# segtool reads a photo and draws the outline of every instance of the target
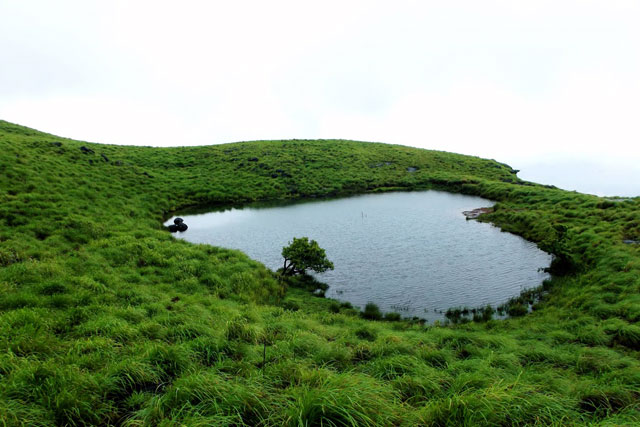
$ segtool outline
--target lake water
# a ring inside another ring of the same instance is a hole
[[[239,249],[274,271],[282,266],[281,250],[295,237],[306,236],[318,242],[335,266],[335,270],[315,275],[330,286],[325,295],[363,308],[369,301],[377,304],[383,312],[396,311],[405,316],[416,316],[431,320],[442,319],[442,311],[457,306],[497,305],[520,293],[524,289],[538,286],[548,276],[539,270],[550,265],[551,257],[532,243],[488,224],[466,219],[462,211],[493,205],[490,201],[481,198],[436,191],[400,192],[355,196],[347,198],[267,206],[252,206],[222,210],[196,215],[180,215],[190,228],[176,236],[192,242]],[[172,217],[166,224],[174,222]]]

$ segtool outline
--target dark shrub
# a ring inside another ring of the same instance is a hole
[[[366,319],[375,320],[381,320],[382,318],[382,314],[379,308],[376,304],[372,303],[367,303],[363,312],[362,313],[362,317]]]
[[[456,324],[461,321],[462,315],[462,310],[459,308],[450,308],[446,310],[445,316],[446,318],[453,323]]]
[[[289,300],[283,302],[282,306],[285,310],[292,311],[298,311],[300,308],[299,304],[297,302]]]
[[[357,329],[355,332],[356,336],[361,339],[369,341],[375,341],[375,340],[377,336],[376,332],[370,329],[366,328],[362,327],[364,328]]]
[[[329,312],[335,313],[339,313],[340,311],[341,305],[336,301],[331,301],[328,308]]]
[[[391,321],[399,321],[401,320],[401,316],[399,313],[393,312],[389,312],[384,315],[384,320]]]
[[[476,311],[473,316],[473,321],[476,322],[486,322],[492,319],[494,311],[494,309],[489,305],[485,307]]]
[[[528,312],[528,308],[523,305],[523,304],[518,303],[510,305],[507,309],[507,314],[512,317],[518,317],[526,315]]]
[[[57,282],[51,282],[43,285],[40,290],[40,294],[43,295],[52,295],[65,293],[67,289],[66,288],[64,284]]]
[[[596,207],[599,209],[608,209],[612,207],[616,206],[616,203],[612,201],[608,200],[605,200],[598,203],[597,203]]]

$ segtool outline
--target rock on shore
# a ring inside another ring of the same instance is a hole
[[[491,207],[482,207],[480,208],[474,209],[470,211],[464,211],[462,212],[465,216],[467,220],[472,219],[477,219],[480,215],[493,212],[493,208]]]

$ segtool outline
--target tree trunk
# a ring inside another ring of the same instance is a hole
[[[283,276],[288,274],[289,270],[293,265],[292,263],[291,263],[287,265],[287,263],[289,260],[285,258],[283,267],[282,274],[281,275]]]

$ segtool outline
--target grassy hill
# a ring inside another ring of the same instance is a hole
[[[640,240],[640,199],[610,200],[521,181],[510,167],[492,160],[398,146],[350,141],[258,141],[204,147],[160,148],[112,146],[70,140],[0,121],[0,425],[444,425],[595,425],[640,424],[640,245],[626,242]],[[511,302],[508,320],[482,320],[445,325],[426,325],[416,321],[370,321],[346,305],[315,297],[291,283],[280,283],[269,270],[240,252],[176,240],[162,228],[162,220],[178,209],[255,201],[335,196],[375,191],[432,189],[478,195],[497,201],[494,213],[481,217],[556,254],[553,280]],[[534,311],[524,315],[530,302]]]

